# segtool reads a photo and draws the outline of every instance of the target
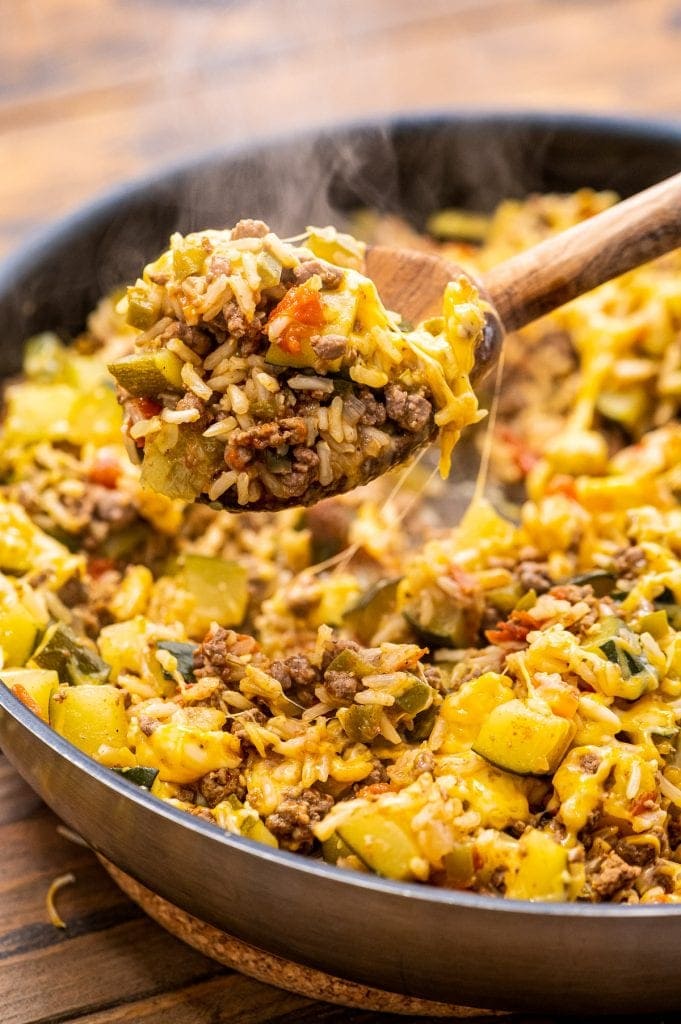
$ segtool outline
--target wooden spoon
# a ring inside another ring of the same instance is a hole
[[[498,318],[489,317],[484,342],[478,350],[473,378],[478,381],[497,360],[504,332],[517,329],[605,282],[650,260],[681,246],[681,177],[680,173],[549,239],[493,268],[479,282],[483,295],[491,302]],[[367,250],[366,273],[376,284],[384,304],[413,323],[441,312],[443,291],[447,283],[463,271],[446,258],[431,253],[374,246]]]

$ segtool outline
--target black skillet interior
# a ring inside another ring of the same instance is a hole
[[[523,904],[384,881],[347,873],[219,833],[211,826],[158,803],[73,750],[6,692],[0,694],[0,741],[6,753],[45,800],[98,850],[166,898],[261,947],[358,981],[401,992],[477,1006],[509,1007],[537,1012],[646,1012],[671,1010],[680,1004],[681,984],[675,950],[681,936],[680,908],[634,908]],[[42,329],[78,330],[98,297],[135,274],[158,251],[172,231],[228,224],[244,214],[264,217],[280,232],[294,232],[309,223],[335,221],[347,210],[366,205],[403,214],[419,227],[430,210],[448,204],[489,211],[503,197],[547,190],[571,190],[586,184],[630,194],[681,168],[681,128],[587,119],[518,116],[445,116],[386,125],[342,129],[229,154],[219,154],[128,187],[77,214],[21,250],[0,269],[0,351],[7,374],[19,368],[22,339]]]

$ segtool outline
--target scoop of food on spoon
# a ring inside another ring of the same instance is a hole
[[[242,220],[230,231],[208,230],[171,238],[170,248],[145,269],[122,303],[129,323],[139,331],[135,352],[110,364],[125,411],[125,428],[131,454],[142,462],[142,482],[169,497],[205,501],[231,510],[270,510],[313,503],[365,483],[408,459],[439,435],[442,475],[449,473],[451,451],[462,429],[480,418],[473,388],[497,361],[505,330],[515,330],[612,278],[681,245],[681,173],[491,269],[478,287],[453,263],[435,254],[361,244],[332,228],[310,229],[297,239],[281,240],[262,221]]]

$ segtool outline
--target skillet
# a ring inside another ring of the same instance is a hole
[[[0,687],[0,747],[49,806],[93,848],[150,889],[198,917],[262,949],[353,981],[408,995],[473,1006],[553,1013],[649,1013],[676,1010],[681,998],[681,978],[676,951],[681,939],[681,907],[527,903],[448,891],[352,873],[220,832],[215,826],[171,808],[80,754]],[[20,369],[22,340],[40,330],[57,328],[66,335],[78,330],[99,297],[135,274],[162,247],[171,231],[225,225],[249,213],[264,218],[282,235],[311,223],[339,222],[349,209],[366,205],[404,216],[420,228],[429,212],[445,204],[490,211],[502,198],[549,190],[570,191],[585,184],[631,194],[681,169],[681,126],[572,116],[443,114],[413,119],[346,127],[215,154],[124,187],[76,213],[26,245],[0,268],[0,356],[5,375]]]

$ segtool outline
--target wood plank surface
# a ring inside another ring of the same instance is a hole
[[[0,0],[0,256],[21,245],[28,234],[113,184],[193,154],[299,128],[382,114],[452,108],[572,110],[681,118],[681,0],[287,0]],[[285,993],[228,971],[180,944],[147,918],[115,887],[91,853],[59,834],[57,821],[0,755],[0,1024],[251,1024],[390,1024],[404,1018],[333,1007]],[[61,931],[48,922],[45,899],[51,880],[72,871],[76,882],[60,892],[57,905],[69,927]]]

